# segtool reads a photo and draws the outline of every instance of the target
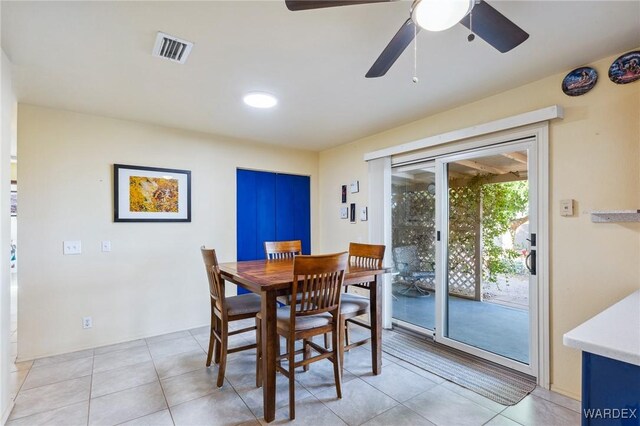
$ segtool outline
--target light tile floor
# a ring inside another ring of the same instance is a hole
[[[216,367],[205,368],[208,333],[206,326],[197,329],[36,360],[32,362],[15,364],[12,379],[17,398],[8,425],[116,425],[263,425],[262,390],[255,387],[255,350],[230,355],[224,387],[215,388]],[[383,375],[373,376],[370,371],[370,353],[365,345],[346,354],[342,401],[336,398],[331,365],[327,360],[312,364],[309,372],[297,374],[296,395],[296,424],[307,425],[505,425],[580,425],[579,402],[539,388],[515,406],[506,407],[394,357],[383,354]],[[288,423],[288,392],[286,378],[278,375],[276,424]],[[254,338],[250,333],[233,337],[231,345],[246,344]]]

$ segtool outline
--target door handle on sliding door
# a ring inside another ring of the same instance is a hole
[[[532,249],[528,255],[526,257],[525,261],[525,265],[529,271],[531,275],[536,275],[536,265],[537,261],[536,256],[536,250]]]

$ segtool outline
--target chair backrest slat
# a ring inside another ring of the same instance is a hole
[[[224,282],[221,277],[218,263],[216,253],[214,249],[208,249],[202,246],[201,251],[206,271],[209,284],[211,298],[217,309],[221,311],[225,302],[224,297]]]
[[[383,267],[383,262],[385,250],[385,245],[379,245],[355,243],[351,242],[349,248],[349,265],[367,268],[375,268],[379,269]],[[369,283],[360,283],[353,285],[363,288],[369,288]]]
[[[270,260],[274,260],[291,258],[302,253],[302,245],[300,240],[294,240],[292,241],[268,241],[264,242],[264,246],[266,258]]]
[[[328,255],[312,256],[295,256],[294,261],[294,267],[292,293],[292,300],[296,300],[300,293],[300,303],[292,304],[291,315],[291,320],[295,321],[294,317],[312,315],[327,312],[339,314],[340,295],[348,260],[348,252]]]

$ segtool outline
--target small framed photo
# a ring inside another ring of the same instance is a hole
[[[347,202],[347,185],[342,185],[341,190],[341,201],[343,204]]]
[[[356,205],[355,203],[351,203],[350,206],[350,223],[356,223]]]
[[[349,217],[349,208],[347,207],[341,207],[340,210],[340,218],[343,219],[348,219]]]
[[[170,169],[128,165],[114,164],[114,222],[191,222],[191,172],[187,170]]]
[[[355,180],[357,181],[353,181],[350,185],[350,192],[353,193],[358,193],[359,191],[359,181]]]
[[[362,207],[360,211],[360,221],[367,221],[368,219],[368,208],[366,207]]]

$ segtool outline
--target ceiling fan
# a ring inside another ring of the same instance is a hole
[[[432,31],[440,31],[450,28],[458,22],[471,30],[469,41],[473,41],[474,33],[502,53],[507,52],[524,42],[530,35],[483,0],[414,0],[410,10],[410,17],[401,27],[366,74],[367,78],[381,77],[386,73],[422,28]],[[363,4],[388,2],[396,0],[285,0],[286,5],[289,10],[294,11]]]

